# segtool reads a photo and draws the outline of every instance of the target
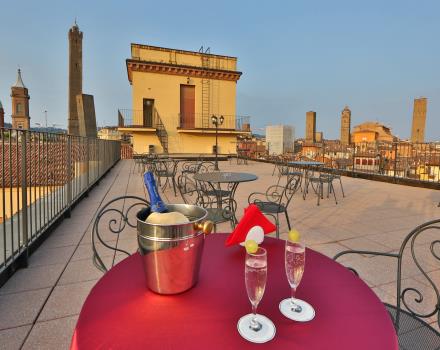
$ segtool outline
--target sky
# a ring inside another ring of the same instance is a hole
[[[243,74],[237,84],[237,115],[249,115],[254,132],[263,134],[266,124],[293,124],[296,137],[303,137],[305,132],[305,113],[310,110],[317,111],[317,131],[323,131],[326,139],[339,138],[340,114],[346,104],[352,110],[352,126],[367,121],[379,121],[392,128],[393,133],[402,138],[410,137],[413,98],[428,97],[426,140],[440,140],[440,1],[436,0],[378,0],[240,1],[98,1],[30,0],[12,1],[0,0],[0,100],[5,108],[7,122],[11,119],[10,87],[15,83],[18,66],[22,69],[23,82],[29,88],[31,124],[44,123],[44,111],[47,110],[48,124],[67,127],[68,49],[67,32],[76,19],[83,34],[83,93],[94,95],[98,126],[117,124],[117,108],[131,108],[131,90],[127,77],[125,61],[130,56],[130,42],[197,51],[201,46],[210,47],[212,53],[238,57],[238,68]]]

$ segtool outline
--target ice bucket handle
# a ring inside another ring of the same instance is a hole
[[[212,232],[214,225],[212,221],[207,220],[207,221],[196,223],[193,224],[195,232],[196,231],[201,231],[206,235],[210,234]]]

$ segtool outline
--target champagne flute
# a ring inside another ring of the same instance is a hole
[[[241,336],[250,342],[259,343],[264,343],[272,339],[275,335],[276,330],[274,325],[271,320],[264,316],[257,313],[257,307],[264,294],[267,277],[267,251],[263,248],[259,247],[255,253],[247,253],[245,261],[245,281],[247,293],[252,306],[252,313],[244,316],[240,319],[237,325],[238,330]]]
[[[288,298],[281,301],[279,305],[280,310],[283,315],[290,319],[301,322],[306,322],[312,320],[315,315],[315,311],[312,306],[308,303],[295,297],[296,291],[301,281],[304,272],[305,264],[305,244],[302,242],[293,242],[288,239],[287,238],[285,248],[285,265],[286,275],[291,288],[291,298]]]

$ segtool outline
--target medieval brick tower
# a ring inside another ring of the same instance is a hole
[[[12,128],[21,129],[26,129],[26,130],[30,128],[29,103],[30,95],[29,97],[28,91],[23,82],[21,75],[21,71],[22,70],[18,69],[17,82],[11,87],[12,107]]]
[[[82,94],[82,44],[83,34],[79,29],[78,25],[75,23],[69,31],[68,35],[69,41],[69,78],[68,117],[68,133],[74,135],[79,135],[79,122],[76,96]]]
[[[3,128],[4,126],[4,111],[3,106],[0,100],[0,128]]]
[[[341,114],[341,121],[340,138],[341,144],[347,145],[351,143],[350,137],[351,121],[351,110],[346,105]]]
[[[306,112],[306,133],[305,137],[307,142],[311,142],[315,143],[316,141],[316,112],[312,111],[308,111],[310,112]]]
[[[426,112],[427,114],[427,98],[419,98],[414,100],[414,106],[412,126],[411,141],[414,143],[424,142],[425,138]]]

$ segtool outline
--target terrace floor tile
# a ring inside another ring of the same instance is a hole
[[[54,264],[45,266],[31,267],[19,269],[0,289],[0,295],[14,293],[31,290],[42,289],[52,287],[60,276],[65,266],[64,264]]]
[[[77,321],[78,315],[41,322],[37,322],[34,326],[23,347],[23,350],[52,350],[69,349],[73,332]]]
[[[49,298],[38,319],[38,322],[75,315],[79,315],[83,304],[90,291],[96,283],[96,280],[56,286]]]
[[[31,324],[36,318],[39,312],[50,292],[50,288],[42,289],[17,293],[2,295],[0,295],[0,329],[11,328]]]
[[[0,350],[11,350],[20,349],[21,346],[32,326],[29,325],[13,328],[2,330],[0,332]]]

